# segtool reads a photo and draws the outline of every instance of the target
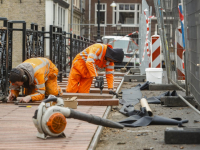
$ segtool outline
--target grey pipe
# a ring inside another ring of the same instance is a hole
[[[106,127],[116,128],[123,129],[124,127],[124,126],[116,122],[114,122],[110,120],[106,119],[96,116],[94,116],[90,114],[82,113],[78,111],[76,111],[72,109],[70,109],[70,114],[68,118],[72,118],[81,120],[86,121],[93,124],[100,125]]]

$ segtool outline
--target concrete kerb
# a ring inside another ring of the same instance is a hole
[[[179,90],[181,89],[176,86],[177,85],[172,84],[149,84],[149,90]],[[183,85],[178,85],[181,86],[183,88],[185,88],[185,84],[181,84]]]

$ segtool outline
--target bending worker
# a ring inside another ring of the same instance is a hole
[[[46,94],[47,95],[51,95],[49,94],[61,96],[62,92],[61,88],[57,85],[57,80],[58,70],[57,68],[49,59],[45,58],[31,58],[26,60],[15,68],[11,70],[9,79],[11,83],[11,89],[8,97],[8,101],[12,101],[15,97],[20,102],[29,102],[30,100],[35,101],[39,101],[44,99]],[[19,94],[20,89],[20,85],[24,87],[24,94],[28,96],[17,98]]]
[[[72,93],[89,93],[93,78],[98,76],[97,70],[100,68],[105,68],[107,81],[109,90],[113,90],[114,76],[114,62],[122,62],[122,61],[124,57],[124,53],[122,49],[115,49],[110,45],[101,44],[97,43],[90,46],[81,52],[74,58],[70,72],[69,78],[68,80],[68,84],[66,87],[66,91]]]

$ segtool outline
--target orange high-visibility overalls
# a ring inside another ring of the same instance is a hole
[[[110,45],[100,44],[93,44],[81,52],[74,58],[68,81],[68,85],[66,86],[66,90],[67,92],[76,93],[89,93],[92,82],[94,77],[98,76],[97,70],[100,68],[105,68],[106,73],[106,77],[108,85],[108,88],[113,88],[114,76],[113,77],[114,71],[114,62],[110,62],[106,60],[105,61],[105,56],[107,48],[107,46],[114,48]]]
[[[33,87],[35,88],[25,88],[24,92],[26,96],[27,95],[31,96],[32,101],[43,100],[45,97],[45,95],[50,95],[50,94],[54,95],[58,95],[60,96],[62,95],[62,91],[60,87],[58,86],[57,81],[58,70],[56,66],[48,59],[44,58],[30,58],[32,59],[28,59],[23,62],[23,65],[19,65],[23,70],[23,66],[26,66],[33,67],[33,71],[31,74],[29,71],[30,76],[32,76],[34,80],[33,83]],[[17,97],[18,97],[20,88],[19,86],[15,86],[13,83],[10,88],[11,88],[11,92]]]

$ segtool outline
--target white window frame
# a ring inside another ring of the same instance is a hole
[[[105,5],[105,10],[100,10],[100,12],[105,12],[104,19],[105,17],[105,21],[104,24],[100,24],[100,26],[106,26],[107,22],[107,3],[100,3],[100,5]],[[97,10],[98,3],[95,3],[95,26],[98,26],[97,18],[98,8]]]
[[[61,6],[56,3],[53,3],[53,25],[57,26],[62,27],[62,30],[65,31],[66,21],[66,16],[67,18],[66,13],[66,9],[65,8]],[[55,7],[55,13],[54,10],[54,5]],[[55,14],[55,19],[54,17]]]
[[[115,27],[119,20],[119,13],[122,12],[134,12],[134,17],[135,15],[134,20],[134,24],[121,24],[122,27],[139,27],[139,22],[137,25],[137,17],[138,19],[137,15],[139,12],[139,16],[140,18],[141,10],[141,3],[116,3],[117,6],[115,7],[113,7],[113,15],[112,19],[113,17],[112,21],[113,27]],[[119,6],[122,4],[123,5],[135,5],[135,10],[119,10]],[[115,21],[115,12],[116,14],[116,24]],[[139,9],[138,11],[138,7],[139,5]]]

